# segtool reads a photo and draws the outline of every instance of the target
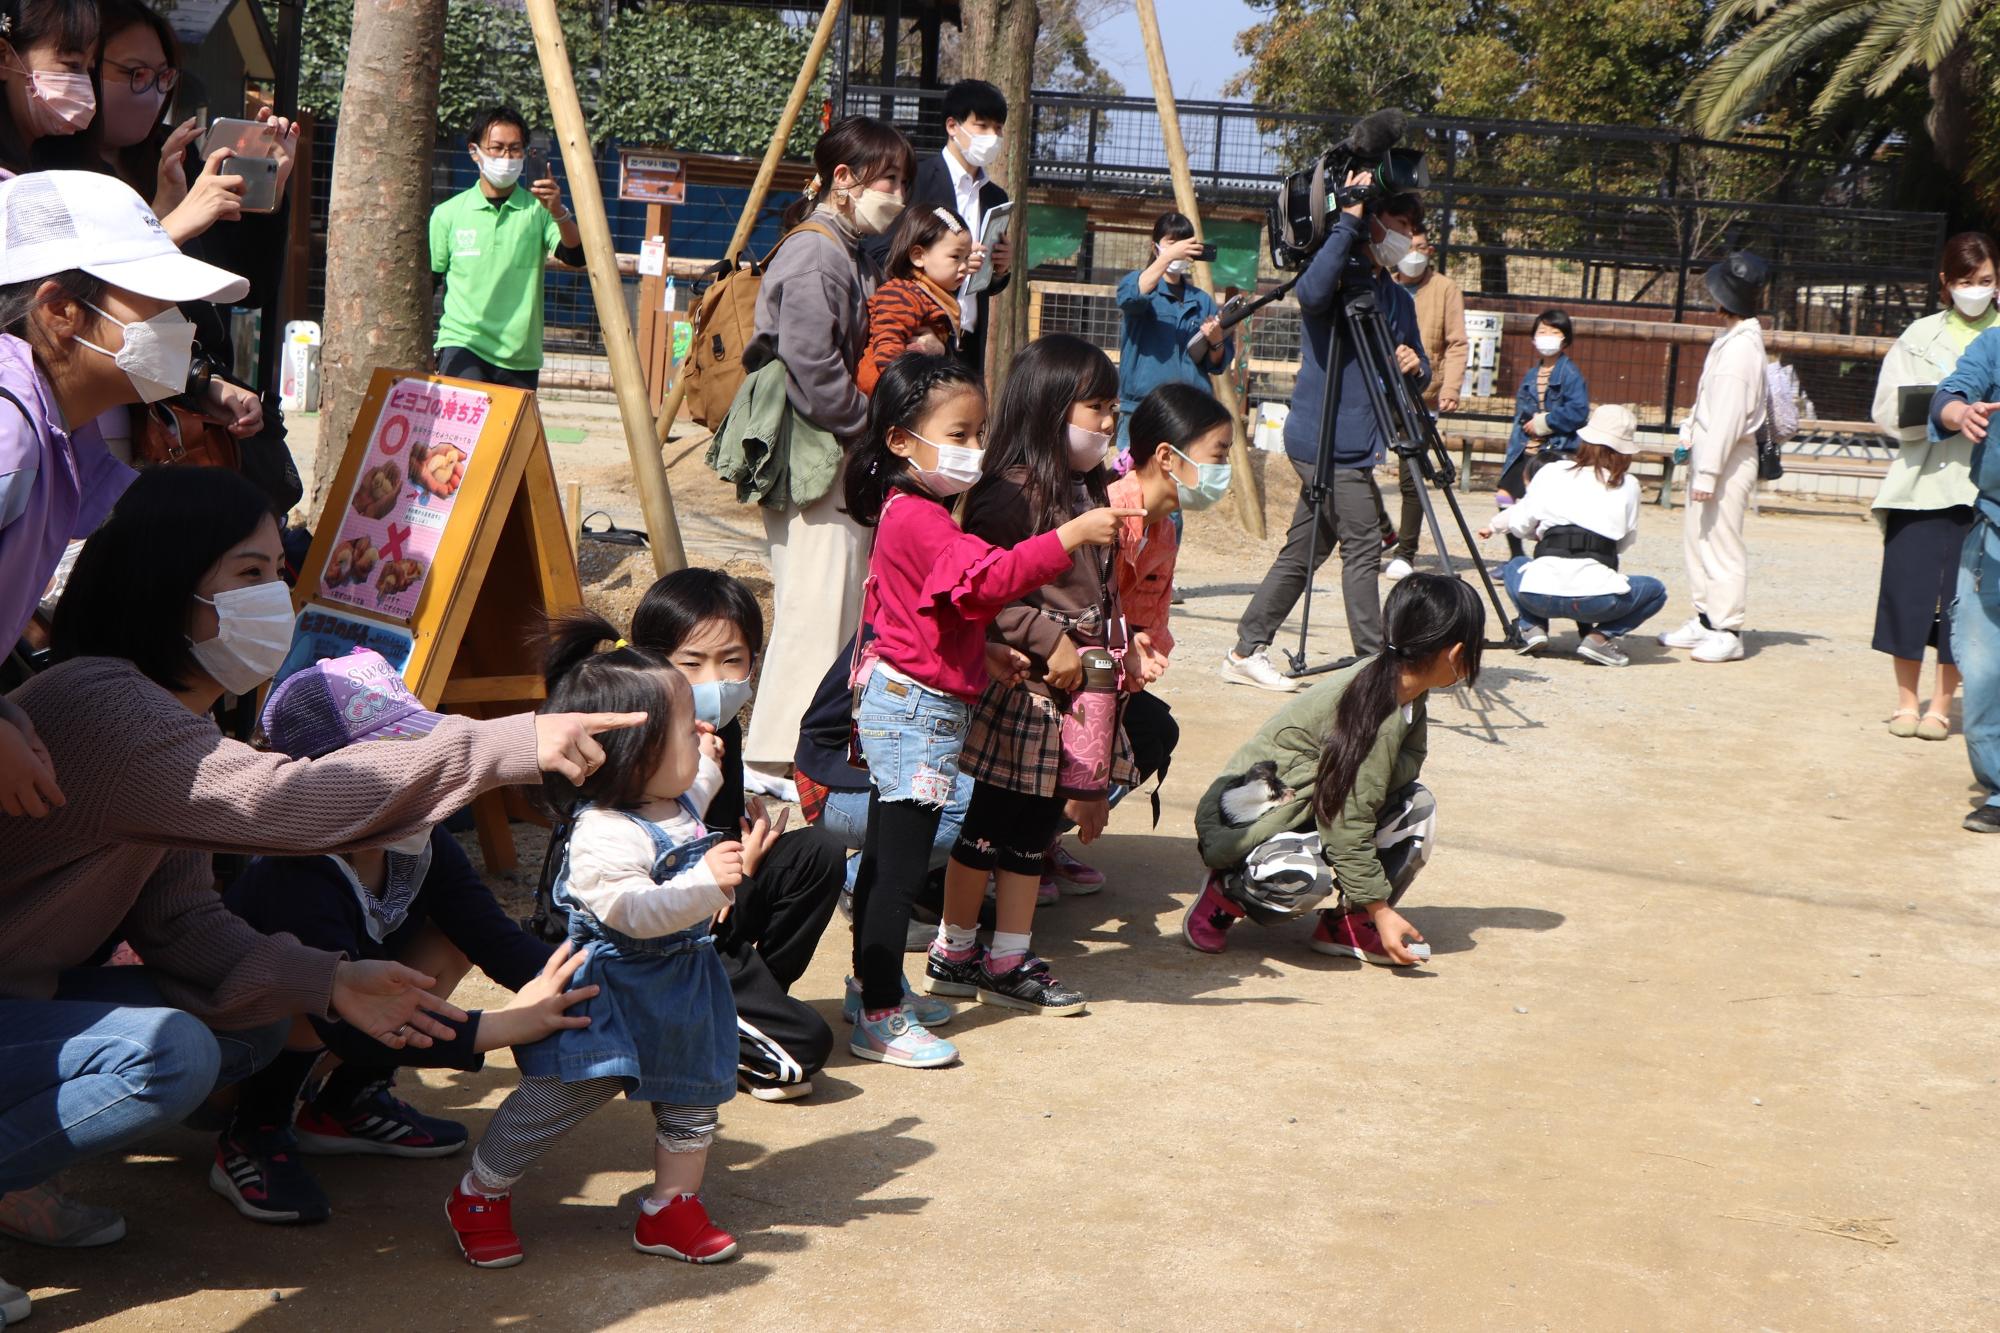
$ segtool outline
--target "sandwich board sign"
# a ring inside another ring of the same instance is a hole
[[[427,707],[483,717],[530,710],[545,696],[537,650],[544,617],[581,606],[582,593],[536,398],[526,391],[417,372],[377,369],[358,415],[293,597],[297,616],[292,647],[278,679],[325,657],[371,647],[401,669],[409,689]],[[507,816],[525,805],[495,792],[475,803],[475,815],[488,868],[505,871],[515,863]]]

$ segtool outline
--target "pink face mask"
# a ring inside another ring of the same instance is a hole
[[[88,126],[97,109],[93,83],[88,75],[59,72],[17,70],[27,74],[29,113],[32,128],[38,136],[55,136],[73,134]]]

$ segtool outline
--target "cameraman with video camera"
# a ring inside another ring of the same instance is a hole
[[[1356,655],[1378,654],[1385,647],[1378,579],[1382,564],[1381,501],[1372,470],[1383,460],[1385,444],[1371,409],[1364,365],[1352,340],[1342,340],[1338,367],[1338,412],[1333,435],[1333,484],[1327,501],[1315,506],[1309,498],[1319,446],[1319,424],[1330,381],[1327,360],[1351,259],[1364,248],[1366,277],[1394,342],[1397,369],[1420,391],[1431,378],[1411,294],[1392,277],[1423,217],[1417,194],[1399,193],[1369,204],[1372,171],[1347,172],[1341,196],[1347,203],[1295,287],[1302,325],[1302,356],[1284,436],[1286,451],[1303,487],[1284,546],[1240,620],[1236,649],[1226,654],[1221,673],[1224,680],[1284,693],[1297,689],[1300,682],[1281,673],[1268,659],[1268,646],[1336,542],[1340,549],[1345,610]]]

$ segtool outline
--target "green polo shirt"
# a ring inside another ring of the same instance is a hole
[[[435,347],[463,347],[495,366],[518,371],[538,371],[543,365],[544,278],[546,260],[562,242],[558,223],[532,194],[518,185],[507,198],[495,203],[476,185],[435,207],[430,222],[430,249],[433,272],[446,276],[446,289]]]

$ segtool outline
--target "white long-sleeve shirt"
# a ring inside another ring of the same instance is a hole
[[[1756,432],[1765,423],[1765,353],[1760,322],[1753,318],[1741,320],[1714,339],[1706,356],[1693,408],[1683,427],[1695,488],[1712,490],[1727,454],[1740,443],[1754,444]]]
[[[635,938],[647,939],[668,936],[710,917],[732,902],[733,896],[722,889],[703,859],[660,883],[653,882],[654,846],[648,833],[623,812],[591,809],[579,816],[570,839],[568,892],[605,926]],[[719,766],[704,754],[687,800],[699,811],[704,812],[722,786],[723,776]],[[673,843],[690,842],[708,832],[703,822],[678,809],[669,818],[654,822]]]
[[[1572,524],[1614,541],[1621,553],[1635,540],[1640,511],[1640,484],[1628,473],[1617,488],[1605,486],[1594,469],[1564,460],[1551,463],[1534,476],[1520,502],[1498,513],[1490,523],[1493,530],[1535,540],[1550,528]],[[1581,597],[1625,594],[1631,587],[1626,575],[1593,558],[1545,556],[1531,560],[1522,571],[1520,591],[1546,596]]]

